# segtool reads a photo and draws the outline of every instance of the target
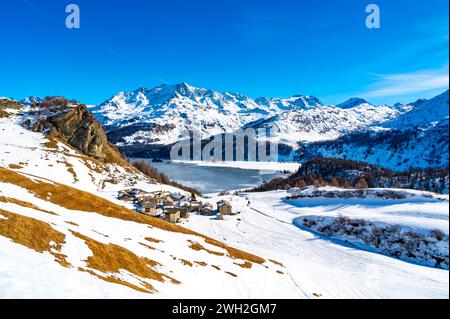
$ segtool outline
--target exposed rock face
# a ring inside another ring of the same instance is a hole
[[[0,98],[0,110],[11,109],[21,109],[22,107],[18,102],[8,99],[4,98]]]
[[[107,160],[112,156],[115,158],[120,157],[116,150],[109,144],[107,137],[101,125],[93,115],[88,111],[86,106],[81,104],[73,104],[66,106],[51,106],[41,105],[40,107],[45,109],[45,113],[41,110],[37,119],[32,126],[32,130],[36,132],[44,132],[52,136],[56,137],[65,141],[75,148],[87,155],[103,161]],[[43,112],[44,116],[41,115]]]

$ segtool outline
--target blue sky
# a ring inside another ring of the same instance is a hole
[[[0,95],[19,99],[29,95],[63,95],[90,104],[101,102],[118,91],[183,82],[196,86],[225,91],[239,92],[251,96],[287,97],[297,94],[315,95],[327,103],[338,103],[352,96],[361,96],[375,103],[408,102],[420,97],[430,97],[444,91],[448,86],[449,35],[448,26],[448,0],[341,0],[291,1],[233,0],[110,1],[102,0],[0,0]],[[78,4],[81,11],[81,29],[71,31],[65,27],[65,7],[70,3]],[[365,6],[371,3],[377,3],[381,10],[381,29],[367,29],[365,25]]]

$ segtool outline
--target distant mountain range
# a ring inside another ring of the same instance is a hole
[[[374,105],[361,98],[352,98],[338,105],[325,105],[315,96],[296,95],[290,98],[270,98],[264,97],[253,99],[244,95],[226,92],[222,93],[181,83],[173,85],[161,85],[152,89],[142,88],[129,92],[120,92],[104,102],[90,108],[107,132],[109,140],[132,157],[164,157],[168,155],[167,149],[176,142],[188,137],[188,131],[199,131],[204,139],[223,133],[230,133],[247,128],[256,128],[270,129],[271,135],[269,139],[282,145],[280,161],[290,160],[303,161],[316,157],[330,157],[345,158],[367,162],[388,167],[395,170],[402,170],[414,167],[439,167],[448,166],[448,91],[430,100],[420,100],[406,104],[398,103],[394,105]],[[34,101],[40,101],[35,96],[22,101],[22,104],[29,105]]]

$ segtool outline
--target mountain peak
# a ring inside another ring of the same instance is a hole
[[[362,98],[354,97],[352,98],[351,98],[342,103],[341,103],[336,106],[343,109],[347,109],[356,107],[363,104],[372,104],[370,103],[364,99]]]
[[[40,103],[44,100],[42,98],[34,96],[29,96],[19,101],[20,104],[26,106],[31,106],[31,105]]]
[[[314,96],[300,95],[295,95],[289,100],[292,100],[292,104],[303,108],[309,108],[322,106],[321,102],[318,98]]]

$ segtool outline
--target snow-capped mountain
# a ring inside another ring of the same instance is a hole
[[[190,86],[185,83],[174,85],[162,85],[152,89],[143,88],[130,92],[121,92],[91,110],[105,126],[116,145],[151,144],[168,145],[186,137],[187,131],[200,131],[204,138],[226,132],[233,132],[245,127],[266,127],[272,129],[273,139],[294,146],[300,141],[310,142],[337,138],[352,131],[364,129],[373,124],[379,124],[394,118],[403,113],[404,109],[388,105],[374,106],[360,99],[355,99],[337,107],[324,105],[315,96],[296,95],[290,98],[272,98],[262,97],[254,100],[241,94],[219,92]]]
[[[429,100],[421,99],[411,104],[412,106],[410,111],[397,118],[383,124],[383,127],[402,130],[414,128],[424,129],[428,129],[438,124],[443,121],[448,121],[449,113],[449,91],[447,91]]]
[[[319,99],[313,96],[294,95],[293,97],[285,99],[283,98],[270,98],[262,97],[255,100],[255,102],[259,105],[270,107],[273,110],[282,110],[280,111],[296,109],[300,108],[305,109],[313,108],[323,106]]]
[[[396,170],[404,170],[411,168],[448,167],[449,158],[449,91],[429,100],[420,100],[408,106],[396,105],[400,109],[410,110],[379,125],[374,125],[363,131],[357,131],[332,140],[306,144],[302,145],[298,153],[297,159],[303,161],[317,157],[332,157],[356,160],[384,166]]]
[[[282,148],[280,160],[307,160],[313,157],[340,157],[368,162],[395,169],[406,169],[410,167],[440,167],[448,165],[448,144],[446,140],[448,124],[448,91],[430,100],[422,99],[412,103],[388,105],[374,105],[364,99],[355,97],[336,105],[325,105],[315,96],[297,95],[290,98],[270,98],[264,97],[253,99],[244,95],[229,92],[221,93],[212,90],[194,87],[184,83],[172,85],[164,84],[151,89],[143,88],[128,92],[120,92],[101,104],[89,108],[106,129],[109,140],[121,148],[129,157],[167,157],[171,145],[176,142],[188,138],[190,131],[196,131],[205,139],[218,134],[235,132],[245,128],[264,129],[270,132],[270,140],[280,144]],[[40,102],[41,98],[31,97],[21,101],[23,105],[30,106],[33,102]]]
[[[328,140],[333,140],[349,133],[366,129],[372,125],[383,123],[402,114],[403,110],[387,105],[376,106],[368,104],[362,104],[349,109],[344,109],[333,106],[326,106],[322,105],[317,107],[305,109],[301,108],[284,111],[273,117],[247,125],[247,127],[260,128],[266,128],[271,130],[272,140],[282,143],[295,146],[299,142],[312,142]]]
[[[185,83],[174,85],[162,85],[152,89],[141,88],[132,92],[120,92],[110,99],[92,109],[92,111],[106,128],[110,131],[120,130],[124,133],[120,141],[114,141],[120,145],[140,143],[170,144],[186,137],[186,132],[197,130],[207,137],[225,132],[231,132],[238,129],[244,125],[265,116],[277,113],[278,109],[267,106],[258,105],[255,101],[242,95],[230,93],[220,93],[210,90],[192,87]]]
[[[360,98],[351,98],[346,101],[337,105],[337,107],[344,109],[347,109],[355,107],[366,104],[370,105],[371,104],[364,99]]]
[[[19,101],[19,103],[25,106],[32,106],[33,104],[40,103],[44,100],[43,99],[39,97],[33,96],[29,96]]]

